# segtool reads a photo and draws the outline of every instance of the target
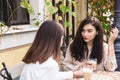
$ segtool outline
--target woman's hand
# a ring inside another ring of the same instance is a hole
[[[110,33],[110,36],[108,40],[108,56],[110,57],[115,56],[114,43],[115,40],[118,36],[118,30],[116,26],[114,29],[113,27]]]
[[[78,71],[73,71],[73,76],[74,78],[78,78],[82,76],[84,75],[82,74],[84,74],[82,70],[76,70]]]
[[[118,35],[118,31],[119,32],[116,26],[114,29],[113,27],[111,31],[110,32],[110,36],[108,40],[108,42],[114,42]]]

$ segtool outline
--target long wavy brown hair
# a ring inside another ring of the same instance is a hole
[[[24,62],[27,63],[36,63],[34,62],[39,61],[41,63],[45,62],[48,58],[52,56],[58,63],[60,59],[60,51],[61,37],[62,37],[64,32],[63,33],[63,29],[62,26],[54,21],[47,20],[49,21],[44,21],[41,25],[37,33],[33,43],[27,52],[24,58],[23,59]]]
[[[93,27],[94,25],[94,27],[98,33],[95,37],[94,40],[92,50],[90,56],[92,58],[97,58],[97,62],[98,64],[101,63],[103,56],[103,29],[101,25],[99,20],[97,18],[93,17],[92,17],[88,16],[90,17],[85,18],[80,24],[77,31],[76,35],[71,45],[70,44],[71,55],[72,57],[79,61],[81,61],[85,59],[86,56],[87,58],[88,52],[88,50],[86,42],[84,41],[82,35],[83,27],[88,24],[91,24]],[[86,54],[87,52],[87,55]]]

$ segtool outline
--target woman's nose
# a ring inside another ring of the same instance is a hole
[[[86,32],[84,32],[84,36],[87,36],[89,34]]]

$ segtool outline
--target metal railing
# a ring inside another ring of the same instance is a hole
[[[72,15],[71,16],[69,12],[65,14],[65,19],[66,21],[70,21],[72,25],[71,24],[72,29],[68,28],[70,27],[66,27],[64,26],[65,31],[64,35],[63,46],[61,48],[62,51],[64,56],[65,56],[66,50],[69,44],[70,39],[73,39],[74,38],[75,30],[75,19]],[[60,1],[56,2],[56,0],[52,0],[52,2],[53,6],[54,6],[58,7],[58,11],[57,14],[53,14],[52,17],[53,20],[56,20],[57,18],[57,16],[62,16],[63,14],[59,8],[59,5],[63,3]],[[71,6],[71,11],[75,11],[74,7],[73,6],[72,4]],[[66,0],[66,3],[65,3],[67,7],[69,4],[70,3]],[[60,23],[63,24],[64,24],[63,20],[59,20]],[[71,32],[71,30],[72,30],[72,31]]]

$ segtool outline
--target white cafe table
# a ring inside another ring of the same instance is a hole
[[[120,72],[115,71],[113,72],[99,71],[100,72],[93,73],[90,80],[120,80]],[[74,78],[72,79],[66,79],[69,80],[84,80],[84,78]]]

